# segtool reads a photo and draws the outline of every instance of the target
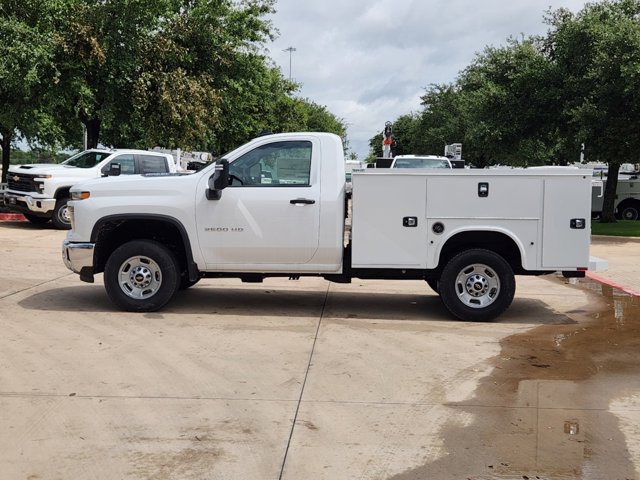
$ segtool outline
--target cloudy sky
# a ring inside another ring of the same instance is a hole
[[[400,115],[420,110],[420,97],[428,84],[450,82],[472,61],[476,52],[481,52],[486,45],[502,46],[508,37],[546,33],[547,28],[542,19],[546,10],[564,7],[576,12],[586,3],[579,0],[278,0],[271,19],[280,36],[268,46],[270,56],[288,78],[290,53],[283,50],[291,46],[297,50],[291,54],[291,77],[302,85],[300,95],[322,105],[347,123],[350,145],[362,159],[368,154],[368,140],[383,129],[385,120],[393,120]]]

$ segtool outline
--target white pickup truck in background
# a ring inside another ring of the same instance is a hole
[[[453,170],[449,169],[371,169],[353,172],[352,215],[348,218],[343,147],[340,137],[324,133],[292,133],[259,137],[198,172],[185,176],[163,176],[148,178],[143,182],[124,176],[88,181],[72,187],[69,208],[72,228],[63,244],[63,259],[68,268],[77,273],[83,281],[94,282],[94,275],[103,272],[106,292],[117,307],[131,311],[152,311],[160,309],[181,289],[188,288],[202,278],[236,277],[248,282],[259,282],[268,277],[321,276],[330,281],[348,283],[353,279],[423,279],[438,292],[449,311],[460,319],[483,321],[494,319],[510,306],[516,287],[514,275],[537,275],[561,270],[565,276],[583,276],[589,268],[591,171],[572,169]]]
[[[426,156],[410,155],[397,155],[392,162],[390,168],[446,168],[450,169],[453,168],[451,162],[447,157],[430,155]]]
[[[4,205],[11,211],[22,214],[33,224],[44,224],[50,220],[58,229],[67,229],[71,227],[67,209],[70,187],[81,181],[108,175],[114,164],[119,164],[121,174],[160,173],[176,173],[176,165],[172,156],[168,154],[139,150],[114,149],[110,150],[93,149],[81,152],[58,164],[32,164],[14,165],[9,168],[7,176],[7,187],[4,193]]]

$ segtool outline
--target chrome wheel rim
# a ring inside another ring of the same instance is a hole
[[[145,256],[134,256],[124,261],[121,265],[118,273],[119,285],[122,291],[129,297],[137,300],[149,298],[156,294],[162,285],[162,273],[158,264],[150,258]]]
[[[482,264],[472,264],[462,269],[456,277],[455,287],[456,293],[460,301],[465,305],[471,308],[484,308],[495,302],[499,295],[500,289],[500,281],[496,272],[489,266]]]
[[[71,221],[68,206],[66,205],[64,206],[58,210],[58,218],[61,222],[66,224],[70,224]]]

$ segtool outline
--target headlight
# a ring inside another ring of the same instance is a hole
[[[90,196],[90,192],[86,191],[73,191],[75,192],[71,192],[71,200],[81,200],[88,199]]]
[[[49,174],[41,174],[43,175],[39,175],[34,179],[37,181],[43,179],[53,178],[53,175]]]
[[[39,181],[34,181],[34,184],[37,192],[41,194],[44,193],[44,183]]]

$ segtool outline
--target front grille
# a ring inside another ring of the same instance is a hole
[[[36,186],[36,182],[34,181],[35,175],[30,175],[18,173],[9,172],[7,176],[7,185],[9,190],[24,192],[33,192],[37,191]]]

